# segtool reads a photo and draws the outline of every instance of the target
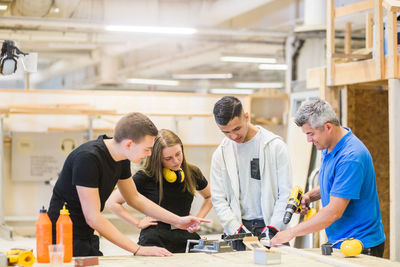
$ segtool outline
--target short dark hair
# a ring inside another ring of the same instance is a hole
[[[149,118],[145,115],[137,112],[133,112],[126,115],[121,118],[117,123],[114,134],[114,138],[117,143],[119,143],[125,139],[129,139],[137,143],[141,141],[143,137],[147,135],[152,136],[157,136],[158,132],[157,128]]]
[[[242,104],[239,99],[233,96],[226,96],[218,100],[214,106],[213,112],[216,123],[220,125],[227,125],[230,121],[236,117],[238,117],[243,113],[243,109]]]

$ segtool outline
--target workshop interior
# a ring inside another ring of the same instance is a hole
[[[109,0],[0,0],[0,266],[132,266],[142,264],[157,266],[207,265],[222,266],[268,265],[283,266],[400,266],[400,104],[400,1],[386,0]]]

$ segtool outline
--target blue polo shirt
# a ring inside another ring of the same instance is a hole
[[[368,150],[362,142],[352,133],[350,129],[344,127],[349,132],[338,142],[333,150],[329,154],[327,149],[322,150],[322,164],[320,169],[319,178],[322,206],[324,207],[328,205],[330,201],[330,196],[351,199],[341,218],[337,220],[325,229],[329,242],[335,242],[341,239],[353,237],[360,240],[363,244],[364,248],[374,247],[380,244],[385,240],[376,185],[375,175],[372,158]],[[336,249],[340,247],[341,242],[335,245]]]

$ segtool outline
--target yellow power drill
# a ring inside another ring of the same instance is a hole
[[[299,186],[295,186],[292,190],[287,203],[286,210],[283,220],[284,224],[288,224],[290,221],[292,217],[293,213],[302,211],[301,204],[301,202],[303,194],[303,189]],[[316,210],[312,208],[311,210],[307,205],[308,211],[305,220],[306,220],[312,217],[316,212]]]

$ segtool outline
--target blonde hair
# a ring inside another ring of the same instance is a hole
[[[180,139],[176,134],[169,130],[165,129],[161,129],[158,133],[153,146],[151,156],[147,158],[144,165],[142,169],[145,174],[150,177],[154,177],[156,182],[159,184],[159,203],[160,205],[163,195],[163,184],[164,180],[163,175],[162,154],[162,150],[165,148],[174,146],[178,144],[181,146],[182,154],[182,162],[181,167],[185,175],[183,187],[183,192],[187,191],[194,196],[196,192],[196,185],[195,178],[192,171],[193,169],[195,170],[198,168],[193,168],[194,166],[187,163],[185,157],[183,145]]]

